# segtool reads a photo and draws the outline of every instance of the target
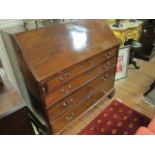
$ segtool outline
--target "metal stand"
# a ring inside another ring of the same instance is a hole
[[[131,51],[134,49],[131,49],[130,53],[129,64],[132,64],[135,68],[136,69],[140,69],[140,66],[138,66],[136,61],[134,59],[134,55],[135,51]]]
[[[145,92],[144,95],[145,96],[152,91],[155,87],[155,79],[154,81],[151,85],[148,91]]]

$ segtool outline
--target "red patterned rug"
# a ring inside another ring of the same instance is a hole
[[[89,124],[83,129],[80,131],[79,135],[128,135],[126,134],[131,135],[135,134],[136,130],[141,126],[147,126],[150,121],[151,120],[147,117],[134,110],[117,100],[115,100],[105,109]]]

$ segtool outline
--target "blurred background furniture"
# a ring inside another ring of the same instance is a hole
[[[155,79],[154,81],[150,86],[148,90],[144,93],[144,100],[145,102],[153,107],[155,107]]]
[[[142,45],[139,41],[136,41],[131,39],[129,40],[126,42],[125,41],[125,45],[130,45],[131,48],[130,49],[129,64],[132,64],[136,69],[140,69],[139,65],[138,67],[135,59],[136,58],[134,58],[137,51],[139,51],[141,49]]]
[[[109,25],[113,32],[120,41],[121,43],[121,47],[128,45],[132,46],[131,47],[130,52],[129,64],[131,64],[137,69],[141,68],[138,66],[137,65],[136,61],[134,60],[135,54],[140,48],[141,50],[142,45],[139,41],[140,35],[141,37],[142,26],[143,22],[139,20],[108,20]]]
[[[127,42],[127,41],[132,39],[133,40],[138,41],[140,37],[142,29],[142,26],[143,22],[139,20],[137,20],[134,22],[133,22],[129,20],[120,20],[119,22],[122,26],[117,27],[115,26],[116,24],[116,20],[108,20],[109,25],[113,32],[120,41],[121,42],[121,46],[124,46],[124,43]]]
[[[39,24],[41,24],[45,26],[47,26],[51,24],[52,20],[48,19],[25,19],[23,20],[24,24],[24,27],[27,31],[28,29],[28,25],[34,23],[35,23],[36,28],[37,30],[39,28]]]
[[[77,20],[79,19],[25,19],[24,18],[23,23],[25,30],[29,30],[29,27],[32,27],[32,24],[34,24],[36,29],[38,29],[40,27],[45,27],[50,25],[54,23],[61,23],[59,24],[63,23],[72,22]]]
[[[151,19],[147,20],[143,20],[144,24],[142,26],[142,31],[141,36],[139,40],[142,44],[143,45],[142,48],[135,53],[135,57],[140,58],[147,61],[151,59],[155,54],[155,20]]]
[[[131,42],[131,46],[130,55],[129,64],[133,64],[133,65],[136,69],[140,69],[139,65],[138,67],[136,61],[134,59],[135,55],[137,51],[137,50],[141,49],[142,45],[140,42],[134,40]]]
[[[146,92],[145,92],[144,96],[145,96],[154,89],[155,89],[155,79],[154,81],[150,86],[149,90]]]
[[[149,124],[148,127],[141,127],[137,130],[136,135],[155,135],[155,117],[154,117]]]
[[[0,86],[0,135],[33,135],[35,134],[30,120],[28,116],[28,110],[23,100],[19,94],[14,88],[5,76],[3,76],[3,85]]]

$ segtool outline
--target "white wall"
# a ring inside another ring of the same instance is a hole
[[[13,85],[17,90],[19,90],[18,87],[17,83],[12,67],[7,53],[1,36],[0,34],[0,57],[1,59],[5,70],[8,78]],[[13,19],[0,19],[0,30],[11,27],[20,26],[18,25],[23,25],[23,20]]]

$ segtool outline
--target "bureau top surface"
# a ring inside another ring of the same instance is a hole
[[[69,67],[87,59],[96,55],[119,44],[118,40],[116,38],[104,20],[79,20],[79,21],[63,24],[54,24],[48,27],[29,31],[16,34],[14,36],[18,44],[21,49],[22,55],[29,68],[37,81],[41,81],[46,79],[55,74]]]

